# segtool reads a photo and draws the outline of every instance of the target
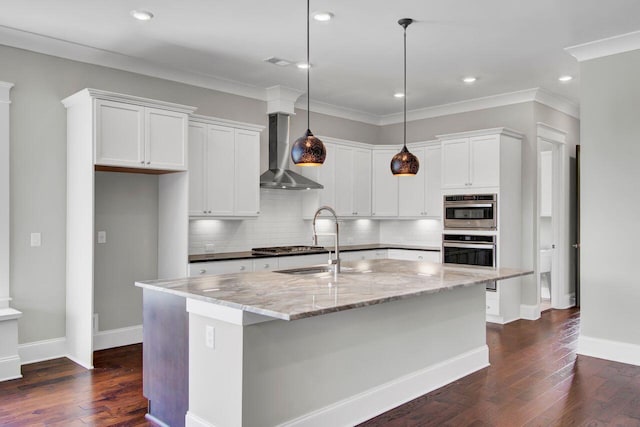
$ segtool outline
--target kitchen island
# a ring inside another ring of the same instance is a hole
[[[162,383],[161,362],[147,353],[147,341],[163,335],[163,323],[153,320],[163,309],[153,310],[159,299],[171,298],[188,313],[188,337],[182,342],[188,344],[188,408],[186,426],[202,426],[353,425],[487,366],[488,360],[485,331],[485,282],[510,279],[532,272],[522,270],[469,268],[425,262],[390,260],[368,260],[345,263],[339,276],[332,273],[301,274],[309,271],[244,273],[136,283],[145,290],[145,314],[144,322],[145,362],[154,365],[145,368],[145,396],[157,388],[172,389],[175,385]],[[186,357],[177,338],[165,344],[162,360],[171,357],[171,342],[178,359]],[[147,374],[161,378],[153,385],[147,385]],[[150,398],[151,415],[155,399]]]

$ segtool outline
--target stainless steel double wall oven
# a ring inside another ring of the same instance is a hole
[[[497,194],[473,194],[471,195],[444,195],[444,210],[443,214],[444,226],[442,257],[444,263],[496,268],[497,244],[496,234],[497,226]],[[486,290],[494,291],[497,289],[496,282],[486,284]],[[469,230],[475,230],[471,234]]]

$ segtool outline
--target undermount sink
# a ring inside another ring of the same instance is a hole
[[[333,273],[333,269],[331,266],[318,265],[306,267],[296,268],[280,270],[276,270],[273,272],[278,273],[296,275],[307,275],[327,273]],[[350,272],[354,270],[353,268],[348,268],[342,267],[342,273],[346,272]]]
[[[289,269],[279,270],[273,272],[279,273],[297,275],[304,275],[324,273],[329,273],[333,271],[331,267],[327,266],[313,266],[309,267],[305,267]]]

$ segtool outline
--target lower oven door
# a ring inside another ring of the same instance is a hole
[[[449,242],[443,242],[443,263],[487,267],[495,267],[496,247],[494,244],[480,244]],[[496,291],[497,285],[495,281],[486,284],[487,291]]]

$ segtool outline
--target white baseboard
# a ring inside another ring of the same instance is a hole
[[[192,412],[188,411],[185,417],[185,427],[215,427],[213,424],[209,423],[203,419],[199,417]]]
[[[288,421],[280,425],[290,427],[317,427],[347,425],[356,425],[378,415],[461,378],[481,369],[489,366],[488,347],[484,345],[475,349],[455,357],[376,387],[336,403]],[[186,426],[199,427],[211,427],[211,424],[197,424],[193,423]]]
[[[16,356],[11,356],[9,357],[0,358],[0,381],[4,381],[9,380],[20,378],[22,377],[21,372],[21,364],[20,357]]]
[[[154,416],[148,413],[145,414],[145,419],[146,419],[150,421],[154,424],[160,427],[172,427],[158,419]]]
[[[57,338],[27,343],[18,345],[18,352],[22,365],[63,357],[67,357],[68,353],[66,341],[66,337]]]
[[[527,320],[538,320],[541,316],[540,305],[528,305],[520,304],[520,318]]]
[[[578,342],[577,354],[604,359],[624,363],[640,366],[640,345],[602,339],[579,335]]]
[[[569,293],[571,294],[566,294],[561,296],[561,297],[557,303],[553,305],[553,308],[558,309],[565,309],[573,307],[576,305],[576,300],[575,293]]]
[[[117,347],[133,344],[141,343],[143,339],[143,329],[142,325],[138,325],[134,326],[98,332],[94,334],[93,346],[94,351]]]

